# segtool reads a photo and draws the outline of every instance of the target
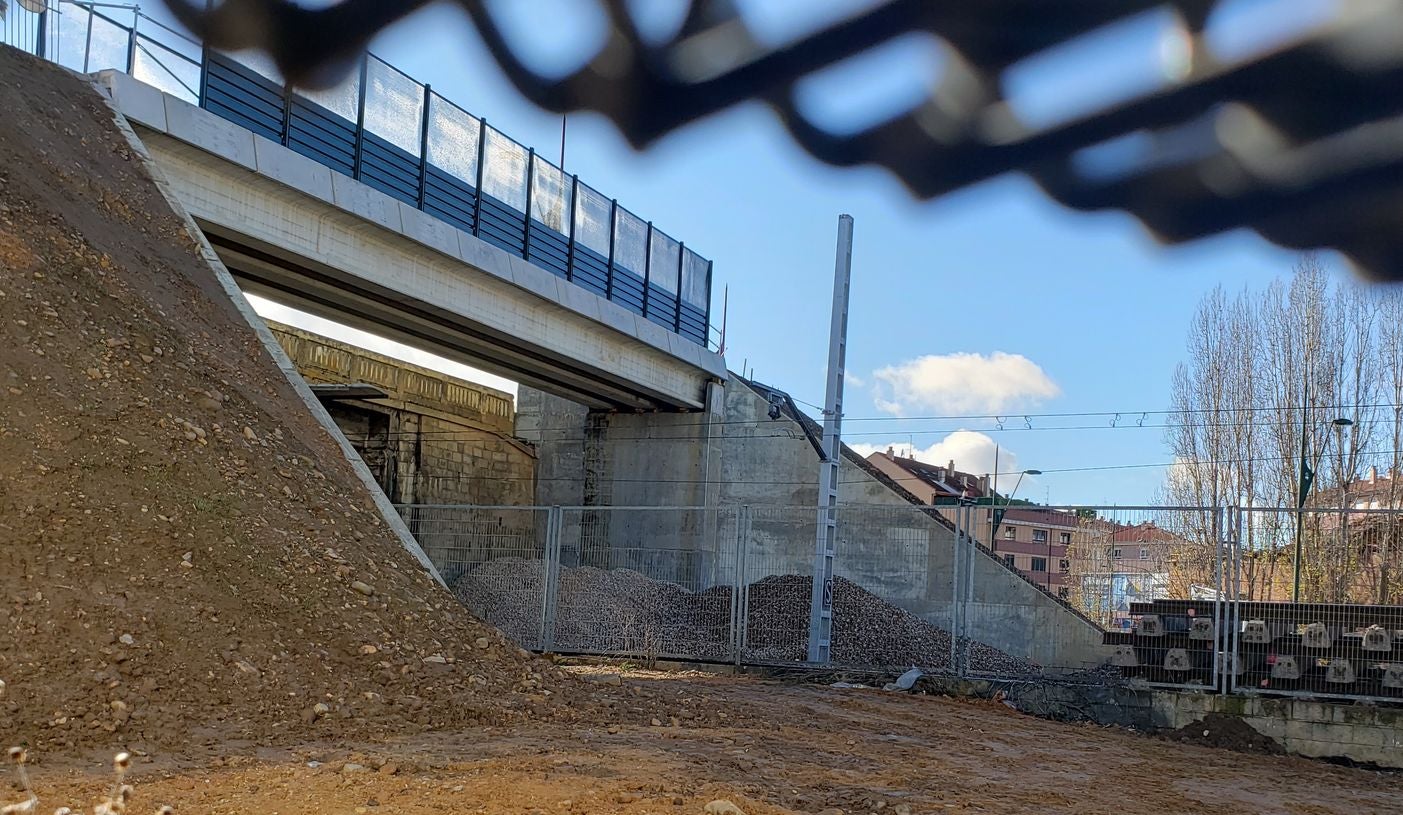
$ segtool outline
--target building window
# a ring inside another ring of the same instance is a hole
[[[1016,531],[1013,526],[1004,526],[1004,540],[1015,540]]]
[[[1003,557],[1003,561],[1006,566],[1011,569],[1016,568],[1015,555],[1011,554],[1005,554]]]
[[[1071,532],[1060,532],[1059,535],[1059,542],[1064,545],[1070,545],[1071,541]]]
[[[1070,559],[1059,559],[1059,570],[1064,573],[1070,571]]]
[[[1034,543],[1046,544],[1048,541],[1048,534],[1047,530],[1034,529],[1032,533],[1032,539]]]
[[[1045,558],[1035,557],[1032,560],[1032,572],[1047,572],[1047,561]]]
[[[1057,593],[1058,597],[1065,600],[1069,598],[1069,587],[1059,587]]]
[[[1141,560],[1148,560],[1150,556],[1148,548],[1140,548],[1139,559]]]
[[[1123,556],[1122,549],[1118,548],[1114,548],[1112,551],[1112,558],[1116,560],[1120,560]]]

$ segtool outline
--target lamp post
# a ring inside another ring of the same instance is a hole
[[[991,513],[991,531],[989,544],[990,549],[997,552],[997,533],[1006,512],[1013,499],[1024,476],[1036,476],[1041,475],[1042,471],[1034,469],[1028,469],[1019,473],[1015,486],[1006,499],[1002,509],[994,509]],[[991,502],[995,499],[991,496]]]
[[[1295,552],[1293,568],[1293,602],[1300,603],[1302,570],[1304,506],[1314,481],[1315,473],[1307,464],[1307,426],[1303,420],[1299,475],[1297,519],[1295,534]],[[1340,417],[1330,422],[1336,429],[1336,434],[1342,436],[1345,428],[1355,424],[1350,418]],[[1326,435],[1326,441],[1322,444],[1321,457],[1325,455],[1325,447],[1330,436]]]

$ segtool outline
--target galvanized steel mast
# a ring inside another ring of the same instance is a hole
[[[839,474],[841,455],[841,427],[852,250],[853,220],[849,214],[839,215],[827,383],[823,429],[823,447],[819,478],[818,513],[807,660],[814,664],[827,664],[831,658],[831,640],[833,617],[833,568],[835,555]]]

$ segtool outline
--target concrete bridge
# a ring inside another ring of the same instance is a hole
[[[629,294],[620,265],[554,233],[538,238],[534,257],[529,246],[540,225],[518,212],[526,260],[494,225],[487,195],[474,208],[480,227],[471,231],[407,202],[395,187],[366,174],[359,180],[307,155],[220,115],[113,70],[99,76],[165,175],[174,192],[246,291],[453,358],[597,409],[696,410],[704,406],[707,385],[726,379],[725,361],[705,346],[705,303],[709,264],[647,224],[641,283]],[[666,258],[672,293],[650,281],[645,267]],[[598,268],[598,277],[561,272]]]

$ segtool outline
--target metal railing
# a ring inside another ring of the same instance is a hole
[[[255,56],[217,53],[131,5],[71,0],[48,0],[47,10],[38,14],[13,5],[5,19],[4,42],[83,73],[115,69],[214,113],[524,259],[700,345],[710,346],[711,262],[571,174],[372,54],[366,54],[349,80],[336,88],[307,94],[289,92],[274,66]]]

